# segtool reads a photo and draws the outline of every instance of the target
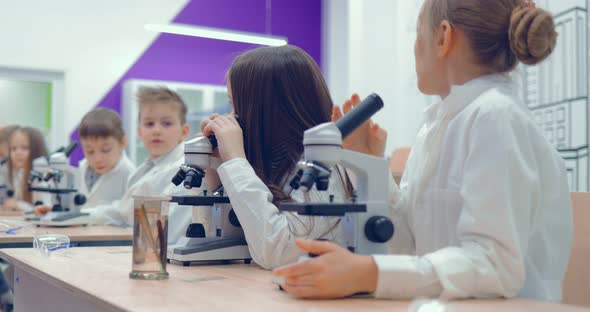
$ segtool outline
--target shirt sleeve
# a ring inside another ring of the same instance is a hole
[[[340,219],[332,217],[306,217],[287,212],[283,213],[272,203],[272,194],[268,188],[255,173],[254,170],[246,159],[236,158],[222,164],[217,170],[226,192],[230,198],[234,210],[242,225],[251,255],[254,261],[267,270],[286,264],[294,262],[304,253],[294,245],[295,239],[302,238],[308,239],[329,238],[336,239],[334,232]]]
[[[535,162],[530,155],[523,151],[527,144],[524,134],[527,129],[511,120],[511,115],[497,113],[479,115],[466,135],[467,155],[465,160],[463,181],[460,189],[461,209],[456,230],[457,245],[443,248],[421,256],[374,256],[378,269],[378,284],[375,296],[381,298],[403,298],[440,296],[445,299],[510,297],[516,296],[524,284],[525,274],[523,251],[527,249],[527,236],[531,228],[530,212],[538,187],[538,177],[530,164]]]

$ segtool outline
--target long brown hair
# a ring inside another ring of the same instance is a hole
[[[246,157],[257,174],[273,193],[273,203],[289,199],[290,195],[283,192],[283,187],[287,177],[294,169],[303,152],[303,135],[304,131],[317,125],[330,121],[333,104],[327,85],[316,62],[303,50],[295,46],[287,45],[279,47],[266,47],[254,49],[242,54],[235,59],[227,75],[234,109],[239,118],[243,131]]]
[[[445,20],[465,33],[469,40],[478,62],[488,67],[495,72],[509,72],[517,66],[519,61],[528,65],[538,64],[549,56],[555,47],[557,35],[552,15],[546,11],[528,4],[528,1],[520,0],[428,0],[425,5],[426,16],[430,19],[430,26],[435,30]]]
[[[18,133],[24,134],[29,140],[29,158],[26,162],[21,183],[22,197],[21,199],[28,202],[32,202],[32,196],[28,189],[28,180],[33,160],[42,156],[47,156],[47,150],[43,134],[37,129],[29,127],[20,127],[13,131],[9,142],[10,150],[12,146],[12,141],[15,134]],[[15,172],[11,157],[9,157],[8,167],[9,183],[13,183],[16,172]]]

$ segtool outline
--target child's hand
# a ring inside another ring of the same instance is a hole
[[[307,261],[296,263],[278,268],[273,271],[273,276],[284,277],[284,282],[281,286],[287,292],[301,298],[328,299],[344,297],[363,292],[374,292],[377,284],[377,267],[371,256],[356,255],[334,243],[324,241],[296,240],[297,247],[305,251],[321,255]]]
[[[38,205],[37,207],[36,205],[34,209],[35,215],[43,215],[47,213],[52,210],[51,207],[43,205]]]
[[[207,125],[213,120],[218,117],[222,115],[215,113],[211,115],[206,119],[204,120],[200,123],[200,127],[201,133],[200,133],[196,136],[204,136],[204,130]]]
[[[3,205],[2,208],[8,210],[16,210],[18,209],[17,200],[13,198],[10,198],[6,200]]]
[[[204,136],[208,136],[214,134],[217,139],[219,154],[223,162],[236,158],[246,158],[244,150],[242,129],[235,118],[235,116],[230,114],[231,115],[213,115],[207,120],[203,121],[202,125],[202,131]]]
[[[18,205],[17,200],[13,198],[8,198],[4,203],[3,208],[5,209],[12,210],[16,210],[18,209]]]
[[[371,120],[368,120],[359,127],[346,138],[343,140],[343,147],[347,149],[375,156],[380,157],[384,157],[385,148],[387,136],[387,132]],[[343,109],[345,114],[349,112],[352,108],[361,102],[360,98],[357,94],[353,94],[353,96],[343,104]],[[338,121],[343,115],[339,106],[334,106],[332,116],[332,121]]]

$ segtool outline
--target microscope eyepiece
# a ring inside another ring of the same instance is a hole
[[[65,156],[69,158],[70,156],[76,148],[78,146],[78,142],[76,141],[74,141],[68,145],[64,150],[63,153],[64,151]]]
[[[216,149],[218,146],[218,142],[214,134],[212,134],[208,136],[208,138],[212,146],[212,149]]]
[[[366,98],[359,104],[355,107],[348,113],[344,115],[341,119],[336,122],[336,125],[340,131],[343,139],[346,137],[366,121],[370,119],[372,115],[373,115],[383,107],[383,101],[377,94],[373,93]]]

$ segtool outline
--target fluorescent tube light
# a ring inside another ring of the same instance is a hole
[[[261,34],[228,30],[216,28],[205,27],[174,23],[169,24],[148,24],[143,27],[147,30],[164,33],[198,37],[214,39],[247,43],[270,46],[281,46],[287,44],[287,38],[278,36],[261,35]]]

